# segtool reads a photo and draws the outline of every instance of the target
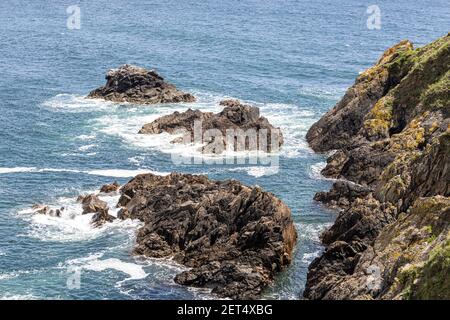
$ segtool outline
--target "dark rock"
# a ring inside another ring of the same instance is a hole
[[[307,140],[315,151],[337,150],[328,160],[327,166],[322,172],[325,176],[347,179],[354,183],[337,181],[330,192],[319,192],[314,199],[342,209],[333,225],[320,236],[325,247],[325,252],[310,265],[304,295],[307,299],[402,299],[407,298],[450,299],[450,286],[447,281],[449,269],[444,257],[449,256],[450,204],[450,103],[448,91],[450,84],[450,34],[422,48],[414,50],[409,42],[404,41],[385,52],[377,64],[363,73],[338,104],[308,131]]]
[[[103,224],[107,222],[111,222],[115,220],[116,218],[108,213],[108,210],[103,210],[94,214],[91,220],[91,222],[95,227],[99,227],[103,225]]]
[[[366,196],[373,191],[370,188],[347,181],[343,180],[339,180],[334,183],[331,190],[327,192],[319,192],[314,196],[314,200],[319,201],[331,207],[342,208],[348,208],[354,200],[361,197],[362,198],[366,197]]]
[[[195,97],[188,93],[185,93],[177,89],[174,85],[164,81],[164,79],[153,70],[149,70],[135,66],[125,64],[116,69],[109,70],[105,77],[107,81],[106,85],[94,90],[88,94],[88,98],[100,98],[117,102],[128,102],[140,104],[174,103],[183,102],[195,102]]]
[[[120,186],[120,184],[116,181],[111,184],[106,184],[101,187],[100,192],[103,193],[110,193],[117,192],[119,190]]]
[[[47,214],[49,211],[50,210],[48,206],[46,205],[40,204],[36,204],[32,206],[32,210],[36,213],[41,214]]]
[[[94,195],[93,193],[82,198],[82,204],[83,214],[91,213],[108,212],[109,209],[107,203],[104,201],[99,199],[98,196]]]
[[[236,130],[240,129],[244,132],[251,133],[247,130],[253,130],[253,135],[240,135],[241,138],[231,137],[234,144],[234,150],[255,150],[259,149],[270,152],[272,149],[272,141],[278,143],[278,147],[282,145],[283,141],[283,137],[281,131],[270,124],[266,118],[260,116],[259,108],[243,104],[236,100],[225,100],[219,103],[225,108],[219,113],[205,112],[189,109],[185,112],[175,112],[169,115],[161,117],[150,123],[143,126],[139,133],[144,134],[158,134],[164,132],[173,134],[182,130],[186,132],[188,143],[194,141],[195,121],[201,122],[200,135],[204,135],[207,130],[219,130],[221,141],[211,140],[209,144],[212,153],[221,153],[227,145],[227,130],[233,130],[236,135]],[[267,134],[263,136],[264,140],[260,140],[259,134],[263,134],[265,129]],[[173,141],[175,143],[183,142],[183,138],[179,138]],[[213,149],[214,144],[218,145],[220,143],[221,147]],[[255,142],[250,146],[250,140]],[[202,137],[196,137],[198,139],[202,139]],[[206,141],[207,137],[203,137]]]
[[[209,180],[206,176],[173,173],[163,177],[150,174],[138,175],[121,189],[122,196],[119,202],[123,207],[121,216],[140,219],[146,224],[138,231],[135,254],[158,258],[173,256],[174,260],[192,269],[176,276],[175,282],[186,285],[210,288],[220,296],[236,299],[252,299],[258,297],[261,292],[273,279],[275,275],[290,263],[292,251],[297,236],[289,208],[272,194],[264,191],[257,187],[248,187],[234,180],[224,181]]]

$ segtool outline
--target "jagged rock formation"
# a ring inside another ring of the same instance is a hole
[[[257,187],[248,187],[234,180],[222,181],[209,180],[206,176],[173,173],[167,176],[158,176],[150,174],[138,175],[122,187],[118,205],[121,209],[118,216],[123,219],[132,218],[141,220],[146,224],[138,231],[135,254],[158,258],[169,257],[191,269],[176,276],[175,281],[184,285],[209,288],[219,296],[237,299],[255,299],[273,279],[275,275],[290,263],[292,250],[296,242],[297,236],[289,208],[272,194],[264,191]]]
[[[327,167],[321,172],[326,176],[349,181],[338,181],[330,192],[317,193],[316,199],[341,208],[335,224],[321,236],[326,249],[322,256],[316,259],[310,266],[304,296],[310,299],[450,299],[450,198],[450,34],[422,48],[414,49],[410,41],[403,41],[385,52],[375,66],[362,73],[340,102],[308,131],[307,140],[315,151],[323,152],[337,150],[328,160]]]
[[[112,222],[116,218],[109,214],[109,208],[107,203],[99,198],[96,194],[90,194],[85,196],[79,196],[77,200],[81,203],[83,211],[82,214],[95,213],[92,218],[91,222],[94,226],[98,227],[102,225],[106,222]]]
[[[183,102],[195,102],[195,97],[189,93],[185,93],[177,89],[174,85],[164,81],[164,79],[153,70],[149,70],[139,67],[125,64],[116,69],[112,69],[108,71],[105,77],[107,81],[106,85],[89,92],[88,98],[99,98],[116,102],[129,102],[139,104],[174,103]]]
[[[177,112],[159,118],[149,124],[145,124],[139,132],[141,134],[159,134],[165,132],[173,134],[181,130],[186,132],[185,136],[188,141],[178,139],[172,142],[192,142],[196,139],[203,139],[209,144],[203,149],[218,154],[224,151],[227,145],[227,130],[231,130],[232,135],[230,141],[234,141],[234,146],[233,150],[253,150],[272,151],[272,143],[282,146],[283,138],[281,131],[270,124],[268,120],[264,117],[260,116],[259,108],[243,104],[236,100],[224,100],[219,103],[225,108],[219,113],[205,112],[189,109],[183,113]],[[195,133],[195,122],[201,123],[201,127],[199,127],[199,132]],[[211,137],[204,137],[206,131],[210,131],[214,133]],[[240,135],[237,130],[242,130]],[[200,137],[195,137],[195,134],[200,135]],[[249,133],[253,129],[253,135]],[[219,138],[216,133],[220,134]],[[217,130],[215,134],[213,130]]]
[[[120,188],[120,184],[116,181],[115,181],[111,184],[106,184],[101,187],[100,190],[101,193],[113,193],[117,192]]]

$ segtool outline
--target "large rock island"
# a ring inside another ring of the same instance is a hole
[[[217,295],[237,299],[250,299],[257,298],[279,272],[291,262],[291,255],[297,236],[289,208],[272,194],[264,191],[257,187],[248,187],[234,180],[220,181],[213,181],[202,175],[172,173],[167,176],[159,176],[151,174],[138,175],[122,187],[118,205],[121,209],[118,214],[119,219],[140,219],[145,224],[138,232],[135,253],[149,257],[173,259],[191,269],[176,276],[175,281],[180,284],[191,286],[209,288]]]
[[[410,41],[403,41],[386,51],[376,65],[361,74],[339,103],[308,131],[307,139],[314,151],[323,152],[334,151],[322,173],[328,177],[339,179],[330,192],[321,192],[316,195],[317,200],[341,209],[334,225],[321,236],[326,251],[310,265],[304,297],[310,299],[450,299],[450,118],[450,34],[424,47],[415,49]]]
[[[116,69],[112,69],[108,71],[105,77],[107,81],[105,85],[90,92],[87,98],[98,98],[118,102],[127,102],[139,104],[173,103],[184,102],[194,102],[196,98],[192,95],[178,90],[174,85],[167,82],[155,71],[131,65],[125,64]]]

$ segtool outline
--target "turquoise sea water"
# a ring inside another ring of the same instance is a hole
[[[281,198],[292,210],[299,237],[292,266],[279,276],[264,297],[294,299],[301,297],[308,265],[321,251],[318,233],[335,219],[335,213],[324,209],[311,200],[315,192],[329,188],[331,182],[319,176],[326,156],[314,154],[303,140],[307,129],[340,98],[361,71],[373,64],[384,49],[407,37],[420,46],[450,31],[450,8],[448,0],[422,1],[376,1],[381,11],[381,30],[369,30],[366,24],[368,7],[373,1],[304,1],[286,0],[220,1],[69,1],[20,1],[2,0],[0,4],[0,89],[0,298],[91,299],[156,299],[211,298],[209,292],[176,285],[171,279],[183,268],[170,261],[137,258],[130,255],[138,222],[117,222],[100,229],[92,229],[74,201],[78,194],[96,190],[101,185],[115,180],[124,183],[137,173],[148,171],[162,173],[173,171],[205,174],[214,179],[234,178],[250,185],[257,184]],[[261,107],[261,113],[284,131],[285,145],[280,153],[280,170],[274,175],[266,166],[248,165],[174,165],[170,155],[185,151],[168,144],[168,137],[137,136],[137,131],[144,124],[159,116],[190,107],[219,112],[218,102],[225,97],[238,98]],[[155,69],[180,88],[198,95],[199,102],[189,105],[140,106],[87,100],[83,98],[90,90],[103,84],[105,70],[129,63]],[[31,215],[27,209],[35,203],[47,203],[56,207],[65,206],[67,210],[61,219]],[[68,30],[66,7],[78,4],[81,14],[81,29]],[[79,286],[70,285],[80,269]],[[113,205],[115,197],[105,199]]]

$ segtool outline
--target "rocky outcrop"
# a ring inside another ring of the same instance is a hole
[[[62,213],[65,209],[66,208],[62,207],[58,209],[49,209],[51,208],[47,205],[41,204],[36,204],[34,205],[33,205],[31,209],[32,209],[34,213],[48,215],[54,217],[60,217]]]
[[[81,214],[96,213],[92,217],[91,222],[95,227],[99,227],[107,222],[111,222],[117,218],[109,214],[109,208],[107,203],[99,198],[96,194],[90,194],[85,196],[79,196],[77,200],[81,203],[83,212]]]
[[[120,184],[116,181],[115,181],[111,184],[106,184],[101,187],[100,190],[101,193],[113,193],[117,192],[120,188]]]
[[[96,213],[109,210],[107,203],[99,198],[97,195],[93,194],[88,194],[90,195],[82,196],[78,197],[78,201],[81,202],[83,211],[82,214],[92,213]]]
[[[448,277],[450,270],[449,256],[450,136],[450,34],[422,48],[414,49],[410,41],[403,41],[385,52],[375,66],[362,73],[340,102],[309,130],[307,139],[313,149],[320,152],[336,151],[330,156],[322,173],[326,176],[338,179],[330,192],[321,192],[314,196],[316,200],[341,209],[334,225],[321,236],[325,249],[322,256],[313,261],[309,269],[304,296],[309,299],[403,299],[407,298],[450,299],[450,287]]]
[[[219,103],[225,108],[219,113],[205,112],[189,109],[183,113],[177,112],[159,118],[152,122],[143,126],[139,133],[142,134],[159,134],[165,132],[172,134],[179,132],[184,133],[184,138],[172,141],[175,142],[181,142],[190,143],[194,141],[206,142],[207,146],[203,149],[218,154],[224,151],[230,140],[234,145],[232,150],[253,150],[272,151],[274,145],[278,147],[282,145],[283,141],[283,137],[281,131],[270,124],[268,120],[264,117],[260,116],[259,108],[244,104],[236,100],[224,100]]]
[[[167,82],[158,74],[153,70],[149,70],[139,67],[125,64],[116,69],[112,69],[108,71],[105,78],[107,82],[105,85],[90,92],[87,98],[99,98],[116,102],[127,102],[139,104],[174,103],[183,102],[194,102],[196,98],[192,95],[178,90],[174,85]]]
[[[138,232],[135,254],[158,258],[170,257],[191,269],[176,276],[175,281],[180,284],[211,289],[216,295],[238,299],[252,299],[258,297],[273,279],[275,275],[291,262],[293,249],[297,236],[289,208],[272,194],[264,191],[257,187],[248,187],[234,180],[222,181],[213,181],[204,176],[173,173],[167,176],[158,176],[151,174],[138,175],[123,187],[118,205],[122,208],[119,215],[122,219],[130,218],[143,220],[144,225]]]

